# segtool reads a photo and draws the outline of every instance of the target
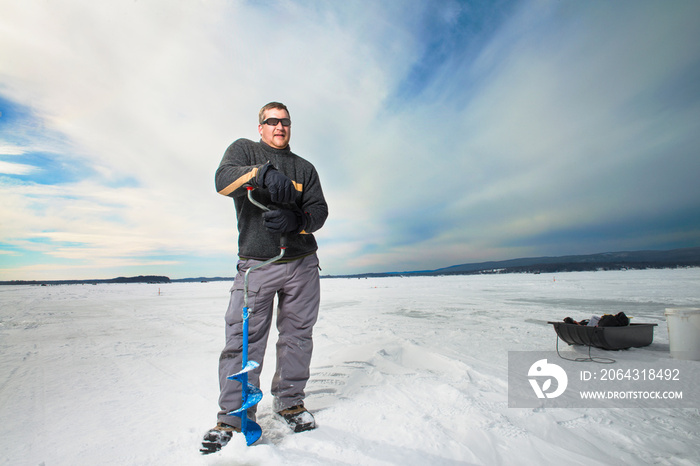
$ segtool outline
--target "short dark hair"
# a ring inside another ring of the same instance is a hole
[[[289,111],[286,105],[283,104],[279,102],[271,102],[263,106],[259,112],[259,124],[262,124],[264,119],[264,115],[266,111],[275,108],[275,109],[284,110],[286,111],[289,116]]]

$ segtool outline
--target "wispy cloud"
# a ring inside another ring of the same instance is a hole
[[[0,144],[0,156],[8,156],[21,155],[27,152],[21,147],[9,144]],[[0,114],[0,119],[2,116]]]
[[[26,175],[36,171],[36,167],[33,166],[10,162],[0,161],[0,174],[13,175]]]

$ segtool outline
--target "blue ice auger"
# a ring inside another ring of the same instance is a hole
[[[246,271],[244,281],[244,305],[242,313],[243,320],[242,355],[242,370],[226,378],[239,381],[242,385],[242,406],[236,410],[227,413],[241,418],[241,431],[244,435],[249,446],[256,442],[262,436],[262,429],[257,423],[248,418],[247,411],[250,407],[254,406],[259,403],[262,398],[262,393],[260,389],[254,385],[248,382],[248,373],[253,370],[259,367],[259,363],[254,361],[248,361],[248,337],[249,331],[248,284],[249,272],[265,266],[281,259],[284,255],[286,247],[286,237],[282,235],[280,243],[280,251],[279,255],[250,268]],[[247,187],[248,199],[255,205],[265,211],[271,210],[253,199],[252,194],[253,187]]]

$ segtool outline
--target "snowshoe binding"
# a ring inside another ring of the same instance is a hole
[[[233,433],[240,433],[241,429],[221,422],[218,422],[217,426],[208,431],[204,436],[200,450],[203,455],[214,453],[220,450],[231,440]]]
[[[289,426],[295,433],[316,429],[315,420],[312,414],[302,405],[292,407],[282,410],[277,413]]]

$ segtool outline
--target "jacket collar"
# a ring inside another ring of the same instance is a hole
[[[282,149],[277,149],[269,145],[262,141],[262,138],[259,142],[261,147],[266,151],[269,152],[277,154],[286,154],[291,152],[291,151],[289,144],[286,148]]]

